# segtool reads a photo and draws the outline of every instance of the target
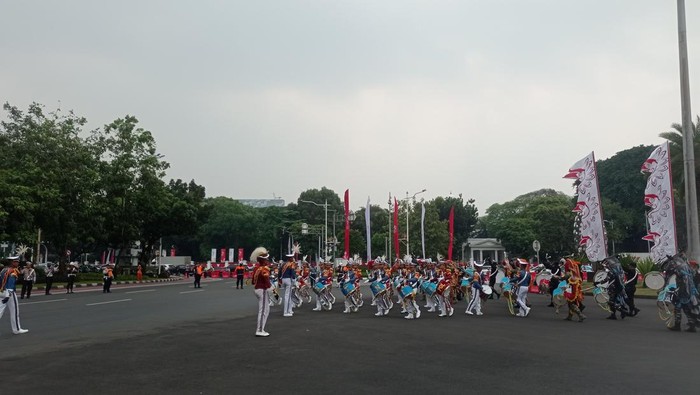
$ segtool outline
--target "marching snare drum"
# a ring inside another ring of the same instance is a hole
[[[409,285],[404,285],[399,288],[399,293],[402,298],[404,298],[404,299],[413,295],[413,288]]]
[[[353,282],[346,282],[342,284],[341,290],[344,296],[346,296],[348,295],[356,289],[356,287]]]
[[[376,296],[386,291],[386,286],[383,282],[379,281],[374,281],[370,284],[370,288],[374,296]]]
[[[425,281],[421,284],[420,288],[422,292],[426,294],[428,297],[432,296],[436,293],[437,289],[437,284],[430,282]]]
[[[482,292],[483,294],[488,296],[492,294],[493,292],[492,288],[488,285],[482,285]]]

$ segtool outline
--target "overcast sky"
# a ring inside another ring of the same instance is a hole
[[[206,187],[208,196],[226,195],[236,198],[272,198],[273,193],[291,203],[303,190],[327,186],[340,194],[349,187],[352,206],[357,209],[370,195],[373,203],[386,205],[389,192],[401,196],[426,188],[425,198],[460,193],[475,200],[482,215],[489,206],[546,186],[571,194],[571,181],[562,179],[569,166],[593,150],[599,160],[636,145],[662,143],[658,135],[680,120],[676,1],[622,0],[338,1],[5,1],[0,2],[0,100],[25,108],[32,100],[53,108],[72,109],[97,127],[130,113],[156,136],[159,150],[171,164],[168,177],[195,180]],[[700,5],[690,0],[687,10],[692,98],[700,96],[700,21]],[[700,100],[695,100],[694,114],[700,113]]]

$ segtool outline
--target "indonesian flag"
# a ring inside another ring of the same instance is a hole
[[[399,244],[398,221],[398,203],[395,197],[394,199],[394,203],[393,224],[393,233],[394,243],[395,255],[398,260],[399,257]]]
[[[448,256],[447,258],[449,262],[450,261],[452,260],[453,246],[454,238],[454,206],[452,206],[449,215],[449,235]]]
[[[594,152],[591,153],[573,165],[564,178],[577,179],[577,201],[573,211],[577,213],[575,222],[575,226],[580,237],[579,245],[586,253],[589,260],[593,262],[601,261],[607,257],[607,239],[604,225]]]
[[[648,232],[642,239],[653,242],[650,252],[653,260],[658,263],[668,256],[674,256],[677,252],[677,245],[675,221],[675,210],[673,196],[669,143],[666,142],[655,149],[641,167],[641,172],[649,174],[645,191],[644,204],[650,208],[647,214]]]
[[[367,256],[366,260],[369,262],[372,258],[371,247],[371,237],[370,202],[370,198],[368,197],[366,206],[365,215],[366,229],[367,251]]]
[[[350,232],[349,209],[349,189],[346,189],[344,196],[344,211],[345,225],[344,230],[345,228],[344,237],[344,259],[349,259],[350,237]]]

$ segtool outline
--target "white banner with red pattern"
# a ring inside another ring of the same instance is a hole
[[[666,142],[656,148],[642,165],[641,172],[649,174],[645,191],[644,204],[650,208],[647,213],[648,233],[643,239],[654,243],[649,250],[653,260],[658,263],[668,257],[677,254],[677,244],[675,224],[675,210],[673,198],[672,179],[669,144]]]
[[[580,236],[579,245],[585,252],[591,262],[602,261],[607,255],[607,239],[605,231],[601,203],[595,159],[593,151],[591,153],[573,165],[564,177],[577,180],[577,202],[573,211],[577,213],[575,223],[576,230]]]

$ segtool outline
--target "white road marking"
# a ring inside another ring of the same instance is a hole
[[[57,299],[44,301],[32,302],[28,302],[20,303],[20,305],[26,305],[44,303],[49,303],[62,301],[66,301],[67,299],[63,298],[65,299]]]
[[[114,300],[112,301],[100,302],[96,303],[86,304],[86,306],[91,306],[107,304],[122,302],[130,301],[133,299],[122,299],[118,300]]]
[[[179,293],[182,294],[195,293],[199,292],[203,292],[205,290],[199,289],[198,290],[184,291]]]
[[[147,290],[143,290],[133,291],[125,292],[125,294],[130,294],[139,293],[148,292],[157,291],[154,289],[145,289]]]

